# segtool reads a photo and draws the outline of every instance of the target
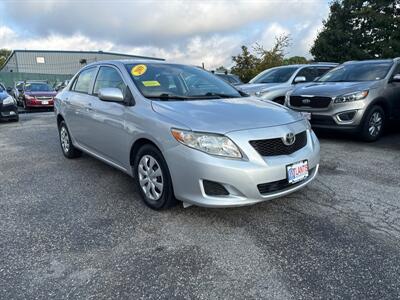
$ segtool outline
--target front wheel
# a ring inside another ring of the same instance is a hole
[[[70,159],[75,158],[81,156],[82,152],[79,149],[75,148],[73,144],[67,127],[64,121],[61,121],[60,125],[59,126],[59,135],[61,148],[64,155],[66,157]]]
[[[373,142],[379,139],[382,135],[385,123],[385,113],[383,109],[379,106],[373,106],[367,113],[364,119],[361,129],[361,135],[364,141]]]
[[[148,144],[141,147],[138,152],[135,158],[134,165],[135,180],[142,198],[146,205],[155,210],[162,210],[176,205],[176,200],[174,196],[171,177],[170,176],[167,164],[163,156],[159,150],[152,145]]]

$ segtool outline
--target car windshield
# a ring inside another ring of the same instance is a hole
[[[393,63],[387,62],[380,63],[374,62],[372,63],[361,63],[345,64],[338,67],[330,71],[323,76],[317,81],[322,82],[345,82],[368,81],[373,81],[380,80],[385,78],[391,67]]]
[[[28,83],[26,84],[25,85],[25,90],[29,92],[34,92],[51,91],[53,90],[48,84],[44,83]]]
[[[230,98],[237,98],[242,96],[237,90],[223,80],[204,70],[196,67],[176,64],[152,63],[139,63],[135,64],[127,64],[126,67],[131,77],[139,91],[147,98],[159,100],[194,100],[207,99]]]
[[[249,83],[282,83],[287,82],[298,68],[299,67],[281,67],[279,68],[275,68],[267,70],[259,74],[251,80],[250,81]]]

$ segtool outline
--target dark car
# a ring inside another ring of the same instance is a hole
[[[18,121],[19,119],[17,104],[13,97],[9,94],[7,93],[6,89],[3,84],[0,83],[0,120],[3,120]]]
[[[366,141],[376,141],[381,135],[384,128],[390,120],[400,119],[400,57],[395,59],[356,61],[347,62],[328,72],[317,81],[297,88],[286,94],[286,105],[297,111],[305,112],[314,128],[321,128],[353,132],[360,136]]]
[[[37,108],[54,108],[54,98],[57,93],[50,85],[45,82],[32,81],[28,81],[24,83],[22,92],[20,95],[20,99],[24,108],[26,109]]]

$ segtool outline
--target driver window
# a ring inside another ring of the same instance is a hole
[[[399,63],[394,70],[392,74],[392,77],[396,75],[400,74],[400,63]]]
[[[115,68],[102,66],[104,67],[100,67],[96,80],[94,87],[93,94],[97,95],[99,90],[102,88],[116,88],[120,89],[123,94],[125,91],[125,84],[121,77],[119,73]]]

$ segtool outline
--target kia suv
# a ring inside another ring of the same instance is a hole
[[[356,61],[347,62],[330,71],[315,82],[304,85],[288,92],[286,98],[287,106],[297,111],[304,112],[308,116],[313,127],[348,131],[359,134],[366,141],[376,141],[381,135],[384,127],[390,119],[400,119],[400,58],[395,59]]]

